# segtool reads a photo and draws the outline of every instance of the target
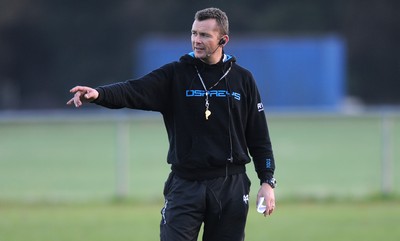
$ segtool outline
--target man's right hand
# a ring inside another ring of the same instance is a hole
[[[97,99],[99,94],[95,89],[89,87],[83,86],[76,86],[69,91],[72,93],[74,93],[74,97],[69,100],[66,104],[69,105],[73,104],[76,106],[74,107],[79,107],[83,105],[83,102],[89,102],[93,101]]]

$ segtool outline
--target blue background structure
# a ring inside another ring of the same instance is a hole
[[[236,57],[238,63],[252,72],[256,80],[265,106],[276,108],[289,108],[304,109],[311,108],[335,110],[341,106],[346,95],[346,46],[344,40],[336,35],[325,35],[323,36],[257,37],[251,36],[232,39],[225,48],[225,52]],[[180,56],[191,51],[190,42],[187,37],[147,36],[138,44],[141,48],[136,49],[137,68],[134,72],[136,76],[141,76],[169,62],[178,60]]]

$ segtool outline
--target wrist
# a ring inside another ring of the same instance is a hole
[[[273,188],[275,188],[277,186],[277,182],[275,178],[271,177],[273,178],[264,179],[266,180],[261,180],[261,185],[266,184],[267,184]]]

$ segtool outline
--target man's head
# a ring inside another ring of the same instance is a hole
[[[198,21],[201,21],[209,19],[215,19],[219,27],[220,33],[222,35],[229,35],[229,22],[226,13],[217,8],[207,8],[196,12],[194,19]]]
[[[195,57],[200,59],[204,62],[210,64],[215,64],[221,59],[222,55],[222,48],[228,43],[229,39],[229,24],[227,16],[224,12],[219,9],[215,8],[208,8],[199,11],[195,14],[195,18],[192,27],[192,34],[191,38],[193,51],[194,51]]]

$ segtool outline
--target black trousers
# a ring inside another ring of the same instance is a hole
[[[203,241],[244,241],[244,233],[249,204],[249,195],[251,182],[245,173],[241,174],[236,174],[225,177],[221,177],[209,180],[199,181],[193,181],[180,178],[173,173],[171,173],[166,181],[164,189],[165,204],[161,211],[162,218],[160,226],[160,237],[161,241],[197,241],[201,226],[204,222],[203,231]]]

